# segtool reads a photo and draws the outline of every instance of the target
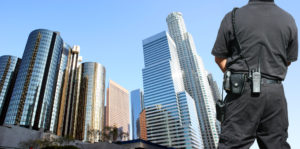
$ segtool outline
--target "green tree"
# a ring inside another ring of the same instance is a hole
[[[118,140],[118,139],[122,140],[127,139],[129,135],[127,134],[129,133],[124,132],[120,129],[119,129],[115,126],[105,126],[101,133],[102,141],[107,142],[113,142]]]

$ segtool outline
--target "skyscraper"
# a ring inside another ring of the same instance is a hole
[[[36,129],[43,128],[49,130],[50,125],[51,109],[53,103],[55,88],[56,90],[56,82],[58,74],[60,58],[62,53],[63,45],[63,41],[58,32],[54,32],[49,30],[43,29],[39,29],[31,32],[28,38],[19,71],[13,91],[11,99],[6,116],[5,121],[6,124],[13,124],[27,126],[32,126]]]
[[[132,117],[131,128],[131,132],[134,140],[140,138],[140,127],[139,116],[143,109],[143,94],[141,90],[140,89],[136,89],[136,90],[131,91],[130,95],[131,99],[131,113]]]
[[[109,87],[107,90],[107,94],[106,113],[106,126],[114,126],[118,128],[119,132],[123,132],[128,134],[128,136],[127,137],[123,137],[122,140],[128,140],[129,135],[130,131],[130,124],[129,105],[129,92],[124,88],[118,84],[111,80],[109,82]]]
[[[212,74],[208,74],[208,77],[207,75],[209,83],[213,96],[214,101],[217,102],[218,99],[221,99],[221,95],[218,87],[216,82],[213,78]],[[216,121],[216,126],[218,134],[222,133],[221,132],[221,123],[218,121]]]
[[[188,92],[195,101],[200,124],[203,141],[205,148],[217,148],[219,137],[218,139],[218,135],[216,125],[216,118],[215,103],[212,96],[213,96],[208,82],[207,75],[208,75],[205,69],[202,61],[199,55],[197,54],[195,45],[191,34],[187,32],[183,18],[181,12],[174,12],[169,14],[166,20],[168,25],[169,32],[176,45],[180,64],[180,66],[183,71],[183,77],[185,90]]]
[[[213,78],[212,74],[208,74],[207,78],[208,77],[209,84],[213,95],[213,98],[215,102],[219,99],[221,99],[221,95],[218,87],[216,82]]]
[[[72,49],[69,45],[65,44],[64,49],[68,51],[68,58],[67,65],[64,71],[64,78],[62,86],[62,91],[60,105],[59,104],[58,118],[57,135],[62,136],[72,136],[74,137],[72,129],[74,125],[72,122],[73,122],[73,112],[75,107],[76,100],[78,96],[78,91],[77,91],[79,84],[75,82],[77,82],[81,80],[75,77],[81,73],[79,70],[80,56],[79,57],[80,47],[75,45]]]
[[[138,134],[140,134],[139,138],[145,140],[147,140],[147,129],[146,114],[145,109],[143,109],[139,116],[139,129],[140,133]]]
[[[184,89],[184,86],[182,78],[182,71],[180,68],[178,57],[175,44],[167,32],[162,32],[153,36],[143,40],[143,46],[145,67],[143,71],[144,99],[144,104],[146,112],[147,139],[152,142],[165,146],[180,148],[202,148],[202,141],[199,123],[194,101]]]
[[[64,46],[59,64],[58,70],[58,74],[56,83],[56,87],[54,95],[53,103],[51,108],[51,112],[50,125],[49,131],[55,133],[57,132],[57,127],[58,119],[60,104],[62,88],[64,75],[66,67],[67,67],[68,57],[69,50],[70,50],[66,44],[64,44]]]
[[[104,127],[104,111],[105,79],[105,68],[101,64],[92,62],[81,63],[82,74],[81,75],[81,82],[80,97],[77,106],[73,107],[73,108],[77,107],[76,116],[77,121],[76,126],[76,138],[85,141],[94,142],[98,142],[100,138],[100,132]]]
[[[5,55],[0,57],[0,124],[1,126],[4,122],[5,117],[10,100],[12,94],[12,90],[14,86],[16,78],[16,76],[18,72],[21,59],[18,58],[14,56]]]

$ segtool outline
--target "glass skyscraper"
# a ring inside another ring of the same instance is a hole
[[[183,77],[185,90],[188,92],[195,101],[200,124],[204,147],[208,149],[217,148],[219,138],[218,137],[218,133],[216,115],[215,104],[211,90],[208,81],[207,76],[208,74],[204,67],[202,60],[198,54],[197,54],[195,45],[191,34],[187,32],[183,18],[181,12],[174,12],[169,14],[166,20],[168,25],[169,32],[176,45],[180,64],[180,66],[183,71]]]
[[[22,60],[14,56],[5,55],[0,57],[0,125],[3,124],[7,110],[12,93],[12,89],[13,89],[19,67],[21,61]]]
[[[218,87],[217,83],[213,78],[212,74],[208,74],[208,77],[207,75],[209,83],[213,96],[214,101],[217,102],[217,100],[222,98]],[[222,133],[221,132],[221,123],[218,121],[216,121],[216,126],[218,134]]]
[[[79,92],[78,88],[80,87],[81,74],[81,70],[79,67],[81,61],[79,55],[80,51],[80,47],[75,45],[72,49],[69,45],[65,44],[64,47],[64,52],[66,52],[67,56],[67,63],[66,67],[64,71],[64,78],[62,86],[61,96],[58,114],[57,131],[57,135],[60,136],[71,136],[75,137],[74,130],[76,119],[74,119],[76,108],[76,102],[78,100]]]
[[[32,126],[36,129],[43,128],[49,131],[50,125],[51,114],[58,73],[60,61],[63,49],[63,41],[58,32],[54,32],[49,30],[43,29],[39,29],[31,32],[28,38],[27,42],[20,66],[15,85],[13,90],[11,99],[6,116],[5,121],[6,124],[13,124],[25,126]]]
[[[131,101],[131,116],[132,114],[131,130],[133,139],[137,139],[140,138],[140,127],[139,116],[143,109],[143,94],[141,90],[140,89],[136,89],[136,90],[131,91],[130,95]]]
[[[207,78],[208,77],[209,84],[213,95],[213,98],[215,102],[219,99],[221,99],[221,96],[220,91],[218,87],[217,83],[213,78],[212,74],[208,74]]]
[[[143,46],[145,67],[143,71],[144,99],[144,103],[146,114],[147,140],[165,146],[179,148],[203,148],[201,135],[195,103],[194,101],[185,90],[182,78],[182,71],[180,68],[176,46],[174,42],[166,32],[162,32],[153,36],[143,40]]]
[[[92,62],[81,63],[82,74],[81,72],[81,85],[79,98],[78,105],[76,113],[77,117],[74,117],[77,119],[76,134],[76,138],[84,141],[93,142],[98,142],[100,139],[100,132],[104,127],[104,112],[105,78],[105,68],[101,64]]]
[[[68,54],[71,49],[66,43],[64,43],[63,50],[61,56],[61,57],[58,68],[58,74],[56,83],[56,87],[54,95],[53,103],[51,111],[50,127],[49,130],[50,131],[54,133],[58,132],[57,131],[58,118],[60,105],[61,95],[62,91],[63,83],[64,76],[67,65],[68,59]]]

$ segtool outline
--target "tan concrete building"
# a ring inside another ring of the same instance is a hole
[[[129,92],[124,88],[118,84],[113,81],[109,80],[109,87],[107,90],[106,119],[106,126],[116,126],[120,130],[119,132],[123,131],[123,132],[128,134],[128,136],[127,137],[123,137],[122,140],[128,140],[129,138],[130,119],[129,110]]]

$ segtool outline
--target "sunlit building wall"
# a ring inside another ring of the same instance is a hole
[[[107,90],[107,95],[106,112],[106,126],[114,126],[118,128],[119,129],[119,133],[122,132],[128,134],[123,136],[121,140],[128,140],[129,138],[130,128],[130,124],[129,105],[129,94],[128,90],[127,90],[115,82],[111,80],[109,82],[109,86]]]
[[[81,64],[82,73],[81,74],[81,85],[79,98],[78,105],[78,111],[77,115],[77,119],[76,134],[76,138],[84,141],[93,142],[98,142],[100,139],[100,132],[104,127],[104,112],[105,78],[105,68],[101,64],[93,62],[86,62]]]
[[[203,148],[199,123],[194,100],[189,95],[184,89],[184,86],[182,78],[182,71],[180,67],[175,43],[166,32],[162,32],[143,40],[144,57],[145,67],[143,71],[144,99],[144,103],[146,114],[147,140],[162,145],[177,148]]]
[[[209,85],[207,75],[208,75],[201,58],[197,53],[194,41],[190,33],[188,33],[181,13],[179,12],[174,12],[169,14],[166,20],[168,25],[168,29],[171,37],[174,41],[176,45],[180,64],[180,66],[184,73],[183,78],[185,89],[191,96],[195,100],[197,112],[199,119],[204,146],[206,148],[217,148],[219,139],[218,134],[218,129],[217,127],[218,123],[216,119],[215,101],[214,101],[210,86]]]

